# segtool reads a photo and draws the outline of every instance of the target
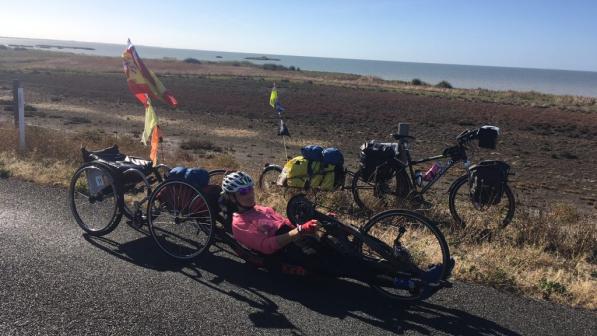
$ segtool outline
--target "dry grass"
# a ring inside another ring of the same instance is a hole
[[[122,152],[132,156],[147,158],[149,153],[149,148],[142,145],[139,141],[127,136],[119,136],[107,134],[102,130],[96,129],[90,129],[78,133],[61,130],[56,130],[33,126],[27,126],[26,133],[27,152],[23,154],[18,153],[15,149],[17,145],[17,134],[15,129],[8,124],[0,124],[0,178],[11,176],[41,184],[67,187],[71,177],[82,162],[80,147],[84,146],[90,149],[102,149],[117,144]],[[172,167],[177,165],[193,167],[204,167],[208,169],[223,168],[237,169],[238,164],[231,155],[224,153],[218,153],[207,158],[202,158],[182,150],[160,155],[160,162]]]
[[[484,228],[471,226],[461,229],[443,230],[450,245],[450,249],[457,261],[454,273],[455,279],[488,285],[501,289],[574,306],[592,309],[597,309],[597,296],[593,295],[597,287],[597,216],[593,214],[581,214],[570,204],[558,203],[538,210],[521,206],[526,200],[519,200],[518,209],[513,222],[505,229],[488,231]],[[435,211],[433,217],[440,222],[451,222],[448,211]]]
[[[597,289],[597,215],[579,213],[573,205],[561,203],[554,204],[537,210],[523,205],[526,200],[519,200],[518,209],[513,222],[504,229],[487,230],[487,226],[470,225],[463,229],[457,229],[451,226],[452,219],[448,210],[441,206],[427,214],[436,221],[445,225],[441,227],[450,246],[450,250],[456,261],[456,267],[453,274],[456,280],[478,283],[536,298],[589,309],[597,309],[597,298],[594,294]],[[350,195],[346,192],[339,191],[331,193],[321,193],[308,195],[310,199],[316,199],[318,204],[343,212],[353,213],[353,215],[340,215],[341,220],[357,226],[363,225],[366,221],[362,216],[357,215]],[[281,194],[261,195],[260,201],[273,206],[281,211],[285,211],[285,203],[293,193],[291,189]],[[480,217],[478,223],[487,224],[486,213],[470,213],[466,218]],[[380,232],[380,237],[390,243],[396,235],[386,236]],[[435,204],[442,204],[438,199]]]

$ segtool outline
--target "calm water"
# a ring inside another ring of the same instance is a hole
[[[597,72],[517,68],[478,66],[401,62],[343,59],[263,54],[235,53],[225,52],[136,46],[141,58],[160,58],[169,57],[178,59],[193,58],[210,61],[245,61],[245,57],[266,56],[279,59],[281,61],[250,61],[257,64],[270,63],[299,67],[304,70],[325,71],[377,76],[384,79],[410,81],[415,77],[432,84],[447,79],[454,87],[465,88],[483,88],[497,90],[537,91],[547,93],[577,95],[597,97]],[[125,42],[121,45],[97,43],[0,37],[0,44],[7,45],[11,44],[32,46],[46,44],[94,48],[96,50],[85,50],[63,49],[61,51],[103,56],[120,56],[125,48]]]

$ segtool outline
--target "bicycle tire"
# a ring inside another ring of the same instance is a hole
[[[362,232],[370,237],[374,238],[379,244],[385,244],[384,249],[393,252],[396,248],[387,243],[388,239],[387,234],[379,234],[385,227],[390,230],[385,231],[390,232],[395,229],[405,228],[408,224],[410,228],[405,230],[398,238],[401,249],[405,255],[403,262],[411,266],[410,268],[418,270],[419,274],[413,274],[409,271],[392,266],[388,268],[392,274],[382,274],[390,277],[392,285],[385,287],[375,283],[369,285],[384,296],[396,301],[407,302],[418,301],[427,298],[437,290],[440,286],[433,287],[423,284],[428,283],[445,281],[449,276],[453,266],[450,256],[449,248],[444,236],[431,220],[415,212],[407,210],[387,210],[376,215],[363,226]],[[418,280],[421,287],[408,289],[402,288],[397,288],[393,285],[397,278],[403,278],[416,284]],[[373,258],[366,255],[368,249],[364,241],[361,252],[367,259]],[[435,256],[430,256],[431,252],[435,252]],[[433,279],[425,279],[428,275]],[[374,260],[379,263],[384,261]],[[403,219],[394,221],[391,219]],[[391,240],[397,239],[391,236]]]
[[[92,236],[103,236],[113,231],[119,223],[123,214],[120,210],[119,189],[116,181],[109,169],[101,164],[94,162],[88,162],[79,167],[71,179],[68,192],[68,203],[70,211],[78,225],[88,234]],[[77,204],[76,196],[80,196],[83,205],[86,198],[90,205],[97,203],[101,203],[105,205],[103,208],[95,208],[92,210],[86,211],[87,215],[83,216],[83,211]],[[107,182],[109,184],[93,195],[90,194],[89,178],[96,178],[99,176],[102,182],[102,187]],[[99,215],[103,213],[110,218],[102,221]],[[88,178],[86,171],[96,171]],[[91,223],[95,220],[99,220],[97,227]],[[79,183],[79,178],[85,173],[84,179]],[[108,203],[108,199],[113,199],[113,206]],[[103,196],[111,196],[106,198]]]
[[[410,186],[407,173],[405,169],[401,169],[398,172],[394,167],[393,170],[391,179],[395,179],[396,187],[394,192],[390,193],[384,192],[377,182],[371,182],[365,181],[362,177],[362,169],[359,169],[354,175],[351,185],[351,191],[355,202],[358,206],[360,208],[371,213],[392,207],[391,200],[387,200],[385,196],[394,196],[397,201],[404,199],[410,190]],[[382,190],[381,194],[376,194],[375,189]],[[367,187],[359,186],[359,183],[368,185]],[[372,202],[367,201],[368,198],[373,198]],[[364,190],[372,190],[369,192],[364,192]]]
[[[468,184],[468,178],[466,175],[458,178],[451,186],[449,196],[449,206],[450,212],[457,226],[464,229],[467,225],[476,224],[476,222],[469,221],[469,224],[464,218],[464,213],[467,209],[463,209],[464,205],[466,204],[470,205],[469,211],[477,211],[474,213],[484,213],[484,216],[475,216],[479,220],[486,220],[491,218],[491,214],[488,214],[483,211],[477,209],[473,206],[472,202],[468,196],[469,192],[468,190],[463,191],[460,189]],[[499,204],[490,206],[489,209],[494,208],[504,203],[508,210],[503,212],[505,213],[503,220],[496,221],[499,229],[502,229],[512,222],[515,212],[515,198],[513,193],[509,186],[506,183],[504,190],[504,194]],[[464,196],[458,196],[459,192]],[[490,223],[490,225],[484,224],[484,226],[492,226]],[[460,201],[457,202],[457,196]],[[498,214],[499,218],[503,216]],[[495,212],[495,209],[491,210]]]
[[[258,185],[259,191],[266,193],[270,193],[275,190],[282,189],[282,187],[275,184],[275,181],[277,181],[279,176],[282,172],[282,167],[275,165],[269,165],[264,168],[259,177]]]

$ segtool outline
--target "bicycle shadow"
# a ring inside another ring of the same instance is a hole
[[[353,318],[377,328],[392,332],[402,333],[406,330],[427,334],[439,332],[452,335],[517,335],[519,334],[499,325],[494,322],[461,310],[450,308],[427,302],[422,302],[408,306],[393,302],[376,293],[369,287],[360,283],[344,279],[296,277],[264,271],[245,263],[220,244],[215,244],[209,253],[194,262],[180,262],[172,260],[159,250],[150,236],[146,236],[124,243],[119,243],[107,238],[84,235],[85,239],[94,246],[114,256],[139,266],[162,272],[178,272],[213,290],[245,303],[258,311],[249,314],[247,318],[258,328],[288,329],[295,334],[303,334],[280,310],[278,305],[266,296],[279,296],[287,300],[298,303],[311,310],[323,315],[340,319]],[[143,230],[137,230],[146,234]]]

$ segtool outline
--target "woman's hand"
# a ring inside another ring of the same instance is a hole
[[[296,225],[298,230],[301,235],[309,234],[313,234],[319,229],[320,225],[318,221],[314,219],[312,219],[300,225]]]

